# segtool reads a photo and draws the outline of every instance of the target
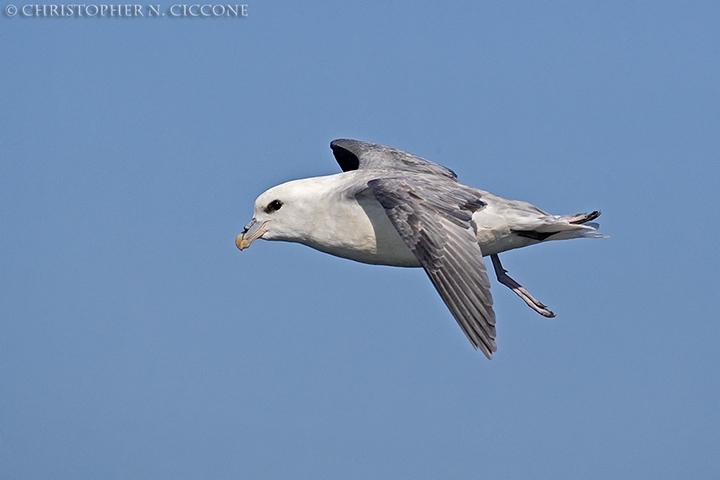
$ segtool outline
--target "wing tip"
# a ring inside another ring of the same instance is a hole
[[[355,140],[345,139],[337,139],[330,142],[330,147],[337,162],[344,172],[355,170],[358,170],[360,163],[359,157],[361,150],[359,147],[361,142]]]
[[[493,354],[497,351],[497,347],[494,340],[490,346],[483,343],[477,345],[473,343],[474,350],[479,350],[485,355],[488,360],[493,360]]]

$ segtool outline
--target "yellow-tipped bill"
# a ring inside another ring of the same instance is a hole
[[[258,222],[253,218],[244,228],[243,232],[238,235],[235,242],[238,249],[242,251],[250,246],[253,241],[261,237],[266,231],[265,226],[267,221],[258,224]]]

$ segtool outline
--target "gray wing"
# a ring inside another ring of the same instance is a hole
[[[410,172],[437,175],[456,180],[456,175],[452,170],[425,159],[391,147],[356,140],[344,139],[338,139],[331,142],[330,146],[337,161],[344,172],[361,169],[382,169],[401,170]]]
[[[496,338],[495,319],[489,281],[481,251],[471,227],[471,213],[486,206],[475,190],[453,182],[439,182],[423,177],[408,179],[400,178],[376,179],[368,182],[369,188],[385,210],[391,222],[405,243],[415,255],[456,320],[474,347],[481,349],[488,358],[492,358],[492,352],[496,351]]]

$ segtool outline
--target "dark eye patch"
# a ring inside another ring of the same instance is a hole
[[[266,214],[267,213],[271,213],[278,210],[282,207],[283,203],[279,200],[274,200],[268,204],[265,209]]]

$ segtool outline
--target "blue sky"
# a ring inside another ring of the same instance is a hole
[[[720,324],[717,314],[720,157],[720,8],[716,2],[449,2],[347,2],[249,2],[247,18],[35,18],[0,16],[0,413],[0,477],[44,479],[121,478],[399,478],[718,478],[720,474]],[[340,136],[392,145],[453,168],[465,183],[560,214],[602,209],[601,226],[611,239],[557,242],[506,253],[501,258],[511,274],[558,314],[556,319],[540,318],[507,289],[493,282],[499,350],[491,362],[473,350],[421,270],[360,265],[292,244],[260,242],[240,253],[233,239],[251,217],[254,198],[268,187],[291,179],[339,172],[327,144]]]

